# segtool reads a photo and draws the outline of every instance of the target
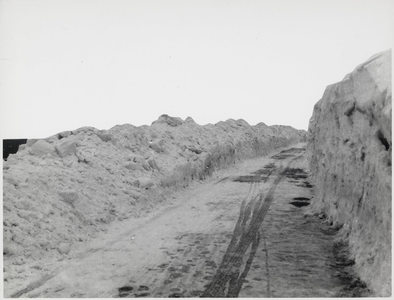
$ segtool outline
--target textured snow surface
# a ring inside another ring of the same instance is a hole
[[[349,249],[360,277],[364,280],[377,296],[391,296],[391,195],[392,173],[391,165],[392,145],[392,121],[391,50],[377,54],[359,66],[340,82],[327,87],[322,99],[316,103],[309,127],[308,155],[312,174],[316,186],[313,210],[325,213],[335,226],[340,226],[349,242]]]
[[[287,126],[267,126],[261,123],[252,127],[243,120],[232,120],[201,126],[195,123],[190,117],[185,120],[163,115],[150,126],[136,127],[128,124],[115,126],[109,130],[100,130],[90,127],[60,133],[45,139],[27,141],[26,145],[21,145],[18,152],[10,155],[3,165],[3,193],[4,275],[5,285],[15,279],[23,280],[29,275],[46,271],[46,262],[68,257],[79,244],[84,243],[105,230],[112,221],[142,216],[146,215],[153,206],[165,200],[170,195],[172,190],[186,186],[192,180],[201,180],[211,175],[213,171],[235,162],[240,159],[267,154],[277,148],[306,140],[306,131],[300,131]]]

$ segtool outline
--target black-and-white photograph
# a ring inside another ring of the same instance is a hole
[[[0,0],[0,134],[2,142],[2,172],[3,265],[2,298],[315,298],[392,297],[392,50],[394,39],[394,0],[13,0]]]

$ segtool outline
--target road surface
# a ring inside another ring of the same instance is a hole
[[[74,252],[69,258],[54,264],[51,271],[24,288],[12,293],[12,297],[150,297],[334,297],[339,295],[352,296],[349,286],[361,286],[348,274],[352,262],[338,256],[339,247],[336,241],[336,231],[317,217],[305,214],[313,196],[313,187],[308,180],[308,170],[305,158],[305,144],[299,144],[265,157],[246,161],[215,173],[211,179],[205,182],[196,182],[186,189],[175,193],[171,202],[154,210],[149,216],[135,220],[126,220],[112,224],[108,232],[94,240],[86,247]]]

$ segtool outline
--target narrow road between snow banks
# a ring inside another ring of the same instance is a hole
[[[175,193],[171,202],[154,210],[150,216],[136,220],[126,220],[113,224],[108,232],[93,241],[86,247],[77,251],[69,258],[54,264],[52,271],[23,289],[12,293],[11,297],[214,297],[334,297],[350,284],[350,279],[342,277],[341,269],[350,265],[346,260],[340,261],[334,254],[336,232],[317,218],[305,214],[313,194],[313,188],[308,179],[308,171],[305,156],[305,144],[300,144],[280,151],[270,156],[246,161],[216,173],[209,181],[192,184],[189,188]]]

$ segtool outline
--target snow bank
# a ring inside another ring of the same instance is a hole
[[[309,128],[308,154],[312,173],[316,186],[313,210],[325,213],[334,226],[341,227],[349,242],[349,250],[355,262],[355,267],[360,276],[378,296],[391,296],[391,187],[392,123],[391,51],[386,51],[376,55],[358,67],[340,82],[327,87],[322,99],[315,105]]]
[[[46,270],[44,260],[59,259],[72,253],[80,243],[84,243],[103,230],[114,220],[121,220],[146,214],[152,206],[165,199],[171,189],[184,187],[192,180],[201,180],[212,174],[214,170],[235,162],[239,159],[268,154],[273,149],[306,140],[306,133],[286,126],[277,126],[269,127],[262,123],[252,126],[242,120],[233,120],[200,126],[189,117],[185,121],[164,115],[150,126],[118,125],[109,130],[100,130],[90,127],[60,133],[45,139],[27,141],[26,145],[20,145],[18,153],[10,155],[3,165],[3,186],[4,282],[5,286],[13,280],[17,279],[25,284],[34,279],[35,274]]]

